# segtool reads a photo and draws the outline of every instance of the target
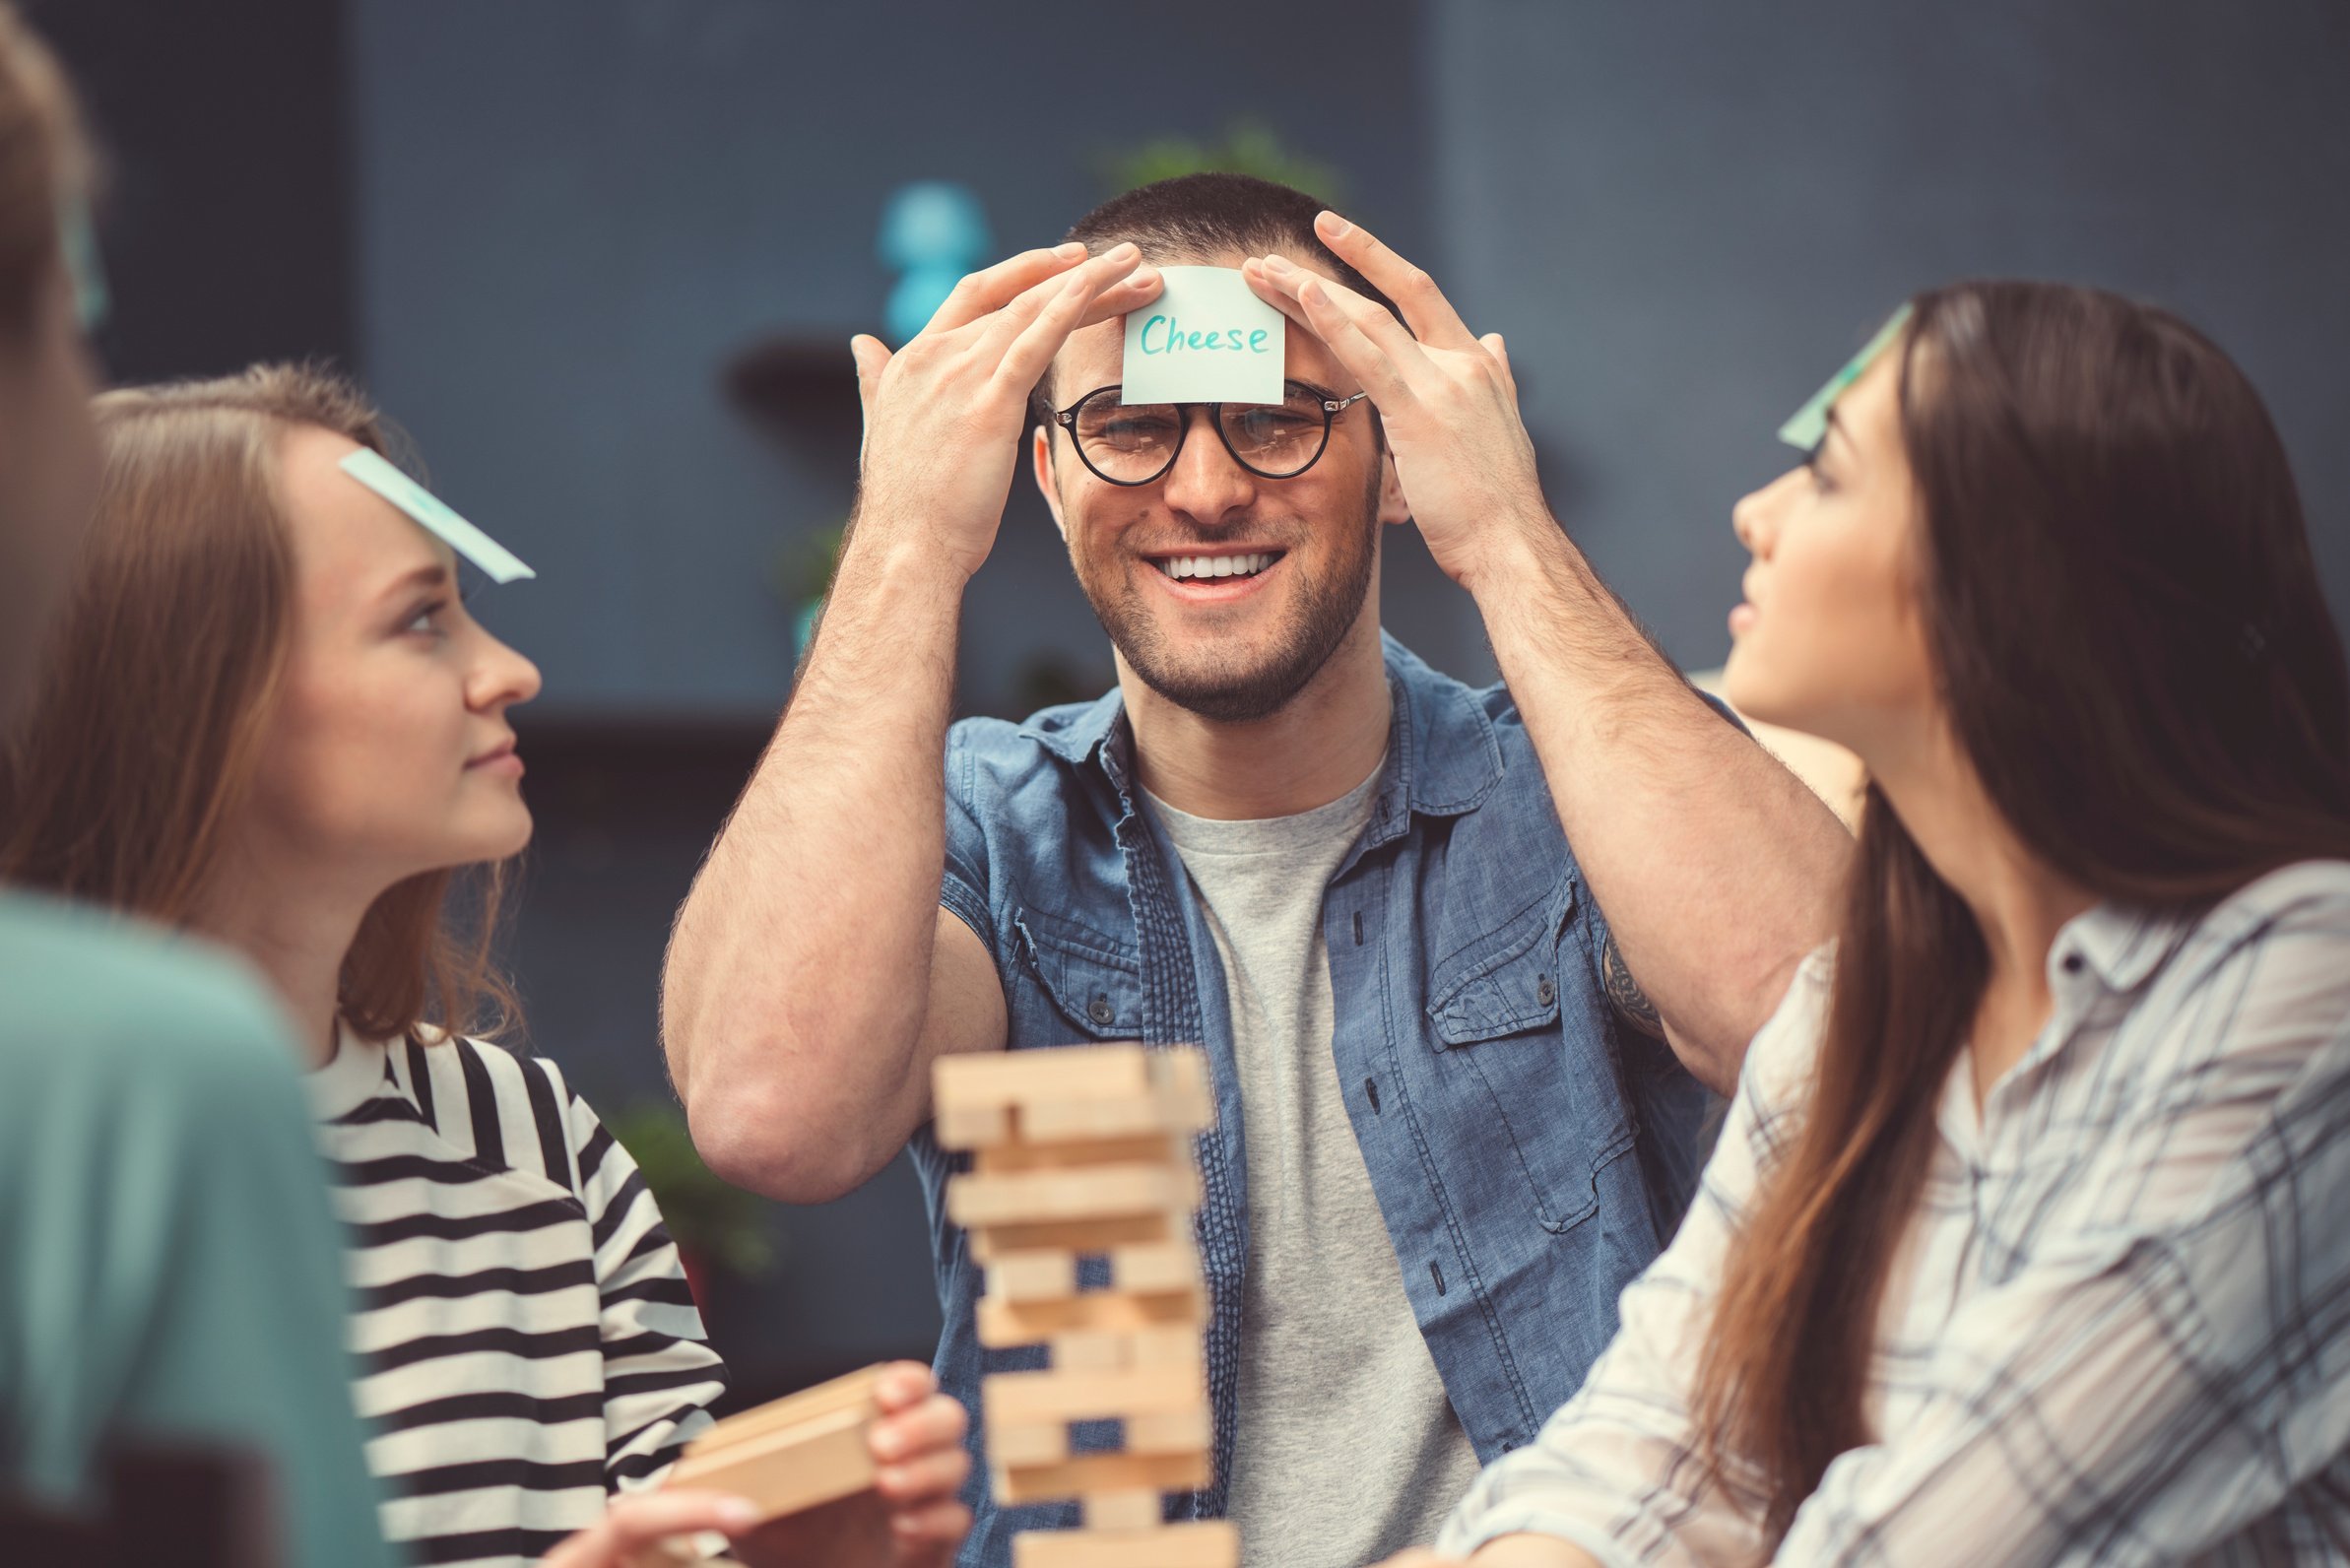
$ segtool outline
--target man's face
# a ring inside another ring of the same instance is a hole
[[[1187,411],[1188,432],[1171,470],[1146,486],[1121,487],[1099,479],[1078,459],[1068,432],[1055,425],[1033,436],[1036,476],[1068,544],[1077,577],[1126,665],[1160,695],[1208,718],[1236,722],[1265,717],[1288,703],[1375,607],[1371,602],[1381,521],[1402,522],[1407,514],[1364,402],[1338,416],[1320,460],[1298,477],[1269,481],[1240,466],[1220,440],[1205,410]],[[1074,333],[1058,358],[1046,388],[1056,409],[1122,379],[1123,321],[1112,319]],[[1316,338],[1288,323],[1285,377],[1335,398],[1348,397],[1360,388]],[[1174,568],[1204,559],[1236,567],[1228,575],[1175,576]],[[1154,262],[1239,267],[1242,256],[1151,257]]]

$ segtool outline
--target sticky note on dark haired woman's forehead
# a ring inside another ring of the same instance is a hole
[[[527,564],[373,450],[362,448],[348,455],[339,467],[388,501],[501,585],[537,575]]]
[[[1807,452],[1818,446],[1826,431],[1828,412],[1838,398],[1866,371],[1870,364],[1897,339],[1911,317],[1912,305],[1904,303],[1854,358],[1779,428],[1779,439]]]
[[[1127,315],[1120,400],[1125,405],[1199,402],[1276,404],[1283,400],[1286,317],[1253,294],[1237,269],[1171,265],[1159,269],[1165,287],[1156,298]]]

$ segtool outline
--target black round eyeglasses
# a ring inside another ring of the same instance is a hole
[[[1069,433],[1081,461],[1094,475],[1115,486],[1134,487],[1154,483],[1173,467],[1191,427],[1188,409],[1205,407],[1224,447],[1242,468],[1264,479],[1292,479],[1310,469],[1327,448],[1333,424],[1346,409],[1369,396],[1365,391],[1340,399],[1290,381],[1279,404],[1215,403],[1124,405],[1119,402],[1120,385],[1098,387],[1052,417]]]

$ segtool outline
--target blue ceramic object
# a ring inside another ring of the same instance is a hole
[[[878,241],[878,256],[884,266],[902,274],[887,299],[883,320],[889,336],[900,345],[918,333],[960,279],[983,261],[993,241],[980,200],[965,186],[944,181],[918,181],[899,188],[884,205]]]

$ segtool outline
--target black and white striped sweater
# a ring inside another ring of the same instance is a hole
[[[653,1484],[689,1437],[706,1427],[724,1380],[659,1213],[634,1165],[554,1065],[475,1041],[371,1045],[345,1034],[334,1062],[311,1076],[312,1098],[347,1238],[356,1394],[388,1535],[421,1564],[525,1565],[599,1517],[611,1494]]]

